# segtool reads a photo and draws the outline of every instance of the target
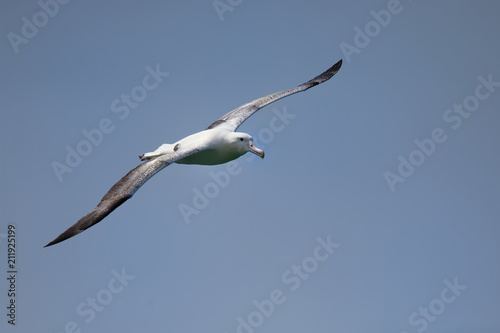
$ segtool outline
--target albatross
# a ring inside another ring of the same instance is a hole
[[[98,223],[118,207],[133,196],[138,189],[158,172],[173,163],[182,164],[214,165],[226,163],[239,157],[249,152],[264,158],[264,151],[255,146],[252,136],[246,133],[236,132],[239,126],[254,113],[265,106],[284,97],[306,90],[330,79],[340,68],[342,64],[342,59],[321,74],[297,87],[277,92],[257,99],[237,107],[214,122],[204,130],[186,137],[173,144],[163,144],[155,151],[146,153],[139,156],[142,163],[128,173],[109,189],[96,207],[44,247],[56,244],[76,235]]]

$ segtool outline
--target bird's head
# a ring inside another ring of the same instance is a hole
[[[253,139],[251,135],[245,133],[233,132],[231,136],[231,142],[232,144],[237,146],[238,150],[244,153],[249,152],[253,153],[261,157],[263,159],[265,155],[264,151],[256,147],[253,141]]]

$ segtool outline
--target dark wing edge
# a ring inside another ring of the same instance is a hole
[[[139,165],[129,172],[116,183],[110,189],[93,210],[84,216],[56,238],[45,246],[46,247],[56,244],[76,235],[98,223],[118,207],[134,195],[137,190],[153,176],[164,168],[178,160],[195,153],[200,149],[194,149],[190,151],[167,155],[160,156],[156,158],[143,163]]]
[[[299,92],[304,91],[328,80],[339,71],[342,64],[342,59],[336,63],[324,72],[312,79],[294,88],[285,90],[268,95],[238,107],[229,112],[211,124],[207,129],[212,129],[219,126],[223,126],[228,129],[234,131],[247,119],[254,113],[263,107],[273,102],[290,95]]]

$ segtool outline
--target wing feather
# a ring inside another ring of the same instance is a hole
[[[118,207],[134,195],[137,190],[152,177],[157,173],[169,165],[183,158],[202,150],[202,147],[185,151],[177,151],[173,154],[163,155],[143,163],[138,166],[129,172],[115,184],[111,188],[104,196],[96,207],[90,212],[84,216],[73,225],[44,247],[53,245],[72,237],[98,223]]]
[[[342,64],[342,60],[340,60],[326,71],[312,79],[294,88],[285,90],[271,94],[242,105],[226,114],[210,125],[207,129],[222,127],[226,129],[234,131],[247,119],[254,113],[263,107],[275,101],[295,93],[303,91],[328,80],[335,74],[338,72]]]

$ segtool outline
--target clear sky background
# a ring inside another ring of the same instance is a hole
[[[67,3],[7,0],[0,4],[1,89],[0,138],[1,159],[0,286],[0,332],[325,332],[455,332],[500,332],[500,283],[499,171],[500,107],[500,5],[495,1],[228,1],[71,1]],[[295,86],[316,76],[343,57],[344,65],[330,81],[267,106],[241,126],[267,154],[264,160],[242,156],[235,164],[208,167],[173,165],[158,174],[105,220],[70,240],[49,248],[42,247],[92,209],[115,182],[139,163],[138,155],[203,129],[226,112],[257,97]],[[15,298],[8,297],[7,236],[9,224],[16,228]],[[10,299],[16,303],[16,327],[6,321]],[[69,149],[85,154],[66,161]],[[65,171],[58,177],[54,165]],[[192,213],[182,216],[181,207]]]

